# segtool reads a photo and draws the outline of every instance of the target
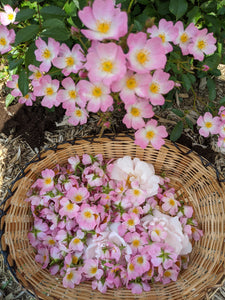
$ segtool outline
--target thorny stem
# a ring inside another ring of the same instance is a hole
[[[87,53],[87,47],[86,46],[82,40],[80,36],[78,36],[78,39],[81,44]]]
[[[40,12],[40,7],[38,2],[37,4],[38,16],[40,27],[41,29],[42,27],[41,19]]]
[[[157,115],[154,116],[162,123],[166,123],[175,125],[176,123],[177,125],[177,122],[163,118]]]
[[[133,4],[134,0],[131,0],[129,4],[129,6],[127,12],[129,14],[131,10],[131,8]]]

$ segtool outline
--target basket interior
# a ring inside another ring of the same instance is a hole
[[[216,179],[214,168],[210,167],[205,168],[198,157],[193,152],[185,157],[172,143],[168,142],[159,151],[149,146],[144,150],[134,144],[133,140],[127,137],[118,137],[113,140],[108,138],[94,139],[92,143],[88,140],[78,140],[74,145],[64,144],[58,147],[56,151],[50,150],[42,154],[42,160],[31,164],[27,167],[25,176],[14,184],[15,192],[6,205],[10,207],[0,226],[5,226],[5,231],[1,241],[3,250],[8,249],[9,254],[8,260],[11,265],[15,262],[16,276],[23,286],[43,299],[116,299],[161,299],[178,299],[202,299],[207,290],[219,282],[223,275],[225,230],[224,229],[225,212],[224,205],[224,186],[219,185]],[[145,292],[140,295],[134,295],[125,288],[110,290],[105,294],[92,290],[90,281],[83,283],[73,289],[67,289],[62,286],[61,279],[51,275],[48,271],[43,269],[34,259],[35,253],[28,240],[27,235],[33,221],[28,202],[24,201],[27,192],[32,184],[44,168],[51,168],[58,164],[62,165],[66,163],[68,158],[77,154],[81,155],[85,153],[95,155],[101,153],[105,159],[122,157],[126,155],[139,158],[154,165],[157,175],[164,171],[171,180],[171,185],[175,187],[177,195],[184,201],[193,206],[196,219],[204,233],[200,241],[195,242],[190,258],[190,262],[187,270],[181,272],[177,281],[166,285],[158,284],[152,284],[151,292]],[[179,147],[185,151],[184,146]]]

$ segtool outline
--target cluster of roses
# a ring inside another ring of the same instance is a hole
[[[199,132],[203,137],[207,137],[211,134],[213,135],[217,135],[218,139],[217,143],[218,147],[225,149],[225,107],[221,106],[218,113],[218,116],[213,117],[211,113],[207,111],[204,115],[199,117],[197,121],[197,125],[200,127]]]
[[[169,179],[164,176],[157,176],[152,165],[137,159],[126,156],[115,161],[104,161],[102,155],[92,156],[85,154],[81,158],[77,156],[68,158],[68,164],[63,167],[58,165],[53,169],[45,169],[31,187],[26,200],[30,202],[35,223],[28,234],[30,242],[37,252],[35,260],[42,264],[42,268],[48,268],[53,276],[57,274],[63,277],[63,285],[67,288],[71,288],[83,281],[92,280],[92,288],[104,292],[109,288],[127,287],[134,293],[139,293],[150,290],[150,282],[161,282],[165,284],[176,280],[180,270],[187,267],[190,253],[192,249],[191,239],[199,240],[203,232],[197,228],[197,223],[193,216],[193,208],[176,199],[174,189],[168,186]]]
[[[81,29],[81,33],[92,42],[88,49],[81,48],[80,44],[76,44],[70,49],[65,43],[61,44],[50,37],[47,42],[38,37],[36,41],[37,50],[35,50],[36,60],[40,62],[39,68],[31,64],[28,69],[33,73],[30,77],[32,90],[23,97],[18,87],[18,75],[14,75],[6,86],[13,88],[12,95],[19,98],[19,102],[31,105],[37,97],[42,97],[42,105],[49,108],[62,104],[69,121],[74,125],[86,123],[89,112],[104,112],[114,110],[113,105],[122,103],[125,107],[126,113],[122,122],[129,128],[137,130],[135,134],[135,143],[144,148],[150,143],[158,150],[164,143],[163,138],[168,136],[165,126],[158,126],[156,119],[151,119],[154,115],[152,106],[164,104],[165,100],[163,95],[168,93],[174,86],[174,82],[169,79],[170,75],[162,70],[166,67],[167,58],[166,54],[174,50],[172,44],[179,45],[183,55],[191,54],[196,59],[202,61],[205,55],[212,54],[216,49],[216,41],[212,33],[208,33],[207,29],[199,30],[192,22],[185,30],[182,22],[178,21],[175,25],[170,21],[161,18],[157,28],[155,24],[145,32],[128,33],[128,26],[127,13],[122,11],[119,5],[115,6],[114,0],[95,0],[91,6],[85,7],[78,14],[81,21],[89,29]],[[0,52],[8,51],[15,36],[12,30],[8,31],[5,27],[1,25],[0,34]],[[61,82],[62,89],[60,87],[60,81],[51,77],[48,73],[52,65],[60,69],[65,77]],[[14,11],[9,11],[9,7],[5,5],[4,19],[8,12],[8,19],[13,21]]]

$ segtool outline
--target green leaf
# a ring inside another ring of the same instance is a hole
[[[41,35],[43,36],[50,37],[51,37],[59,41],[63,41],[68,39],[70,35],[70,34],[65,25],[63,21],[55,18],[51,19],[46,20],[43,24],[43,28],[44,26],[45,30],[44,29]]]
[[[182,118],[183,116],[184,118],[184,113],[180,110],[176,109],[172,109],[172,112],[178,116]]]
[[[78,9],[80,9],[79,0],[73,0],[73,2]]]
[[[27,73],[24,69],[21,69],[19,73],[18,85],[21,92],[23,96],[27,95],[27,94],[29,90],[29,83]]]
[[[17,45],[24,42],[28,41],[35,38],[39,32],[39,25],[30,25],[26,27],[22,29],[21,29],[17,32],[15,40],[15,44]]]
[[[28,19],[32,18],[35,13],[35,10],[33,9],[28,8],[24,9],[21,9],[16,15],[16,20],[14,21],[19,22],[24,21]]]
[[[210,56],[205,59],[204,64],[208,65],[210,68],[211,69],[216,69],[220,62],[221,58],[219,54],[217,53],[214,54]]]
[[[21,58],[22,59],[14,60],[9,61],[9,70],[12,70],[19,66],[23,63],[23,59]]]
[[[7,107],[12,103],[15,98],[15,97],[10,94],[8,94],[5,99],[5,106]]]
[[[183,85],[187,91],[189,91],[192,85],[192,84],[191,80],[187,74],[182,74],[181,77],[182,77],[182,81]]]
[[[34,42],[30,44],[28,49],[27,50],[25,54],[25,66],[27,69],[30,64],[38,66],[41,63],[37,62],[36,57],[34,52],[36,49],[35,42]]]
[[[134,23],[134,30],[138,31],[142,31],[143,27],[141,23],[137,20],[135,18]]]
[[[77,11],[77,7],[74,2],[68,3],[67,1],[65,5],[64,4],[64,9],[66,13],[70,16],[76,16]]]
[[[40,13],[44,19],[55,18],[59,18],[61,19],[65,17],[66,15],[66,13],[60,8],[56,6],[45,6],[47,7],[43,7],[40,11]]]
[[[49,19],[43,22],[43,28],[48,29],[53,29],[57,27],[65,27],[65,25],[63,21],[59,19],[55,18],[51,18],[53,19]]]
[[[214,80],[210,78],[208,78],[207,83],[207,85],[209,93],[209,97],[210,101],[213,101],[216,97],[216,86]]]
[[[192,23],[192,21],[195,25],[201,17],[201,12],[198,6],[195,6],[194,8],[190,10],[187,14],[188,19],[188,23]]]
[[[186,0],[170,0],[169,9],[170,12],[176,16],[176,19],[178,19],[182,17],[186,12],[188,7],[188,4]]]
[[[220,98],[219,104],[221,105],[225,105],[225,95],[221,100]]]
[[[185,120],[187,124],[189,127],[190,128],[193,130],[193,124],[191,120],[187,117],[185,117]]]
[[[172,131],[170,135],[170,140],[172,141],[176,141],[181,135],[183,131],[183,122],[181,121],[179,121],[175,126]]]
[[[160,15],[164,16],[164,15],[168,14],[169,9],[170,1],[165,1],[157,0],[155,1],[157,6],[157,11]]]

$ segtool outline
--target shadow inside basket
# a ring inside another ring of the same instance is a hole
[[[7,202],[5,208],[7,212],[1,221],[1,227],[5,229],[1,241],[2,249],[8,253],[8,262],[15,270],[17,278],[25,288],[42,299],[147,299],[203,299],[207,291],[221,281],[224,274],[223,268],[225,255],[224,248],[225,229],[224,185],[218,183],[213,168],[209,167],[205,168],[198,157],[193,153],[187,156],[183,155],[169,140],[159,151],[149,146],[144,150],[134,144],[133,140],[125,136],[112,139],[108,138],[98,138],[91,140],[79,139],[73,144],[62,144],[55,149],[43,153],[40,160],[30,164],[25,170],[25,175],[14,184],[14,192],[12,196]],[[33,224],[33,219],[30,209],[30,203],[24,201],[28,191],[43,169],[52,168],[57,164],[64,165],[71,156],[84,154],[85,153],[95,155],[101,153],[105,159],[122,157],[128,155],[133,158],[137,157],[154,165],[157,174],[165,173],[170,179],[170,185],[175,188],[177,197],[194,208],[194,216],[202,230],[204,234],[200,241],[194,243],[188,268],[179,274],[177,281],[164,285],[160,283],[151,284],[151,290],[138,295],[133,294],[125,288],[109,290],[104,294],[91,289],[91,281],[80,284],[73,289],[64,288],[60,277],[50,275],[49,271],[42,269],[41,265],[35,261],[35,252],[28,239],[27,234]]]

